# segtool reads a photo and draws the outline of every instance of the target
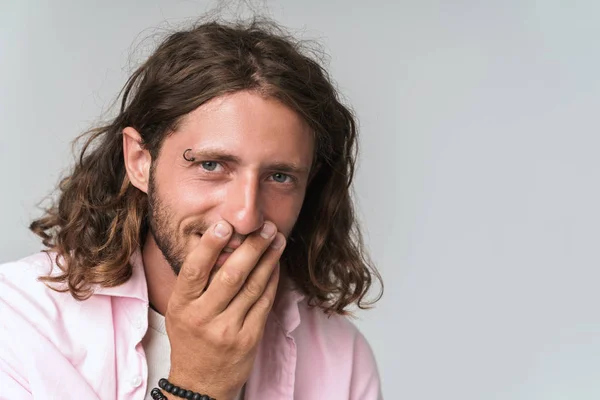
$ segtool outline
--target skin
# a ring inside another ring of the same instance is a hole
[[[298,114],[278,101],[249,92],[239,92],[211,100],[184,117],[176,132],[165,139],[158,157],[155,161],[141,144],[140,134],[132,126],[123,129],[124,159],[129,179],[134,186],[149,195],[151,229],[142,251],[151,304],[166,318],[167,331],[171,344],[171,381],[183,387],[210,395],[220,400],[233,398],[248,378],[267,317],[273,303],[279,279],[279,258],[301,210],[313,162],[314,140],[308,125]],[[224,229],[224,235],[217,235],[216,225]]]

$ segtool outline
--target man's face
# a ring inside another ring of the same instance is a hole
[[[278,101],[248,92],[239,92],[211,100],[186,116],[175,133],[164,140],[158,159],[154,161],[148,190],[151,230],[158,246],[177,275],[188,252],[191,235],[202,235],[212,224],[224,219],[233,226],[234,234],[216,263],[217,268],[223,264],[231,251],[238,247],[247,235],[261,228],[266,220],[272,221],[285,236],[289,236],[301,210],[313,159],[314,139],[308,126],[298,114]]]

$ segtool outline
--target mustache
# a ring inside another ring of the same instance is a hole
[[[194,234],[202,234],[208,230],[210,226],[211,225],[209,225],[203,221],[197,221],[188,225],[184,228],[183,232],[186,236]]]

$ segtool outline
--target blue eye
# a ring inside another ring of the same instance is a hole
[[[276,173],[272,175],[273,180],[279,183],[285,183],[288,178],[291,178],[287,175],[282,173]]]
[[[202,168],[208,171],[213,171],[217,168],[218,164],[217,162],[211,161],[203,161],[205,162],[201,162],[201,164]]]

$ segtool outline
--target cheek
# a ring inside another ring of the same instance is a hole
[[[226,192],[223,187],[207,182],[202,182],[186,180],[173,181],[174,183],[167,194],[172,200],[173,207],[178,215],[184,218],[191,216],[198,216],[221,203],[226,197]]]
[[[281,232],[287,237],[291,232],[295,224],[301,209],[303,202],[303,196],[277,196],[266,199],[265,208],[265,219],[273,221]]]

